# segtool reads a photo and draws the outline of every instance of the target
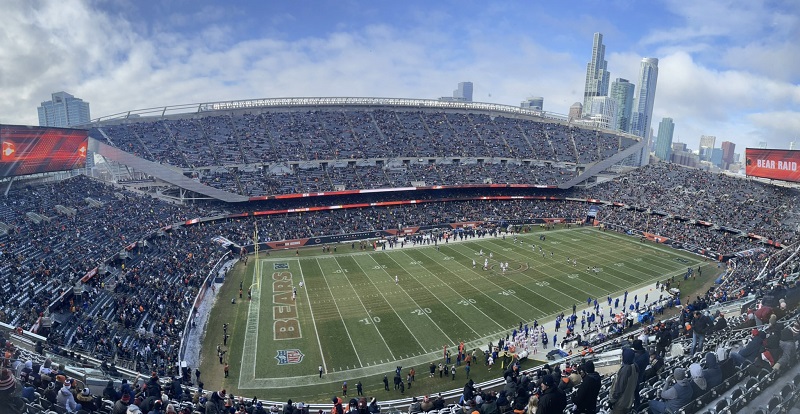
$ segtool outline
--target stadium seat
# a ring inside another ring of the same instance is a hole
[[[768,402],[766,411],[771,414],[777,409],[778,409],[780,405],[782,400],[779,396],[773,396]]]

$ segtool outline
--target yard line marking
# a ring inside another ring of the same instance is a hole
[[[316,322],[311,304],[309,302],[309,309],[314,329],[318,344],[323,367],[323,372],[327,372],[327,367],[321,342],[317,327]],[[303,282],[303,289],[306,290],[306,299],[308,296],[307,287],[308,285],[305,281],[304,276],[301,265],[299,260],[295,259],[298,265],[300,272],[301,281]]]
[[[469,268],[466,264],[464,264],[459,261],[453,261],[458,263],[458,265],[462,267],[466,270],[471,272],[494,285],[502,290],[507,290],[501,286],[491,279],[487,278],[478,271],[474,269]],[[492,297],[481,290],[476,288],[479,292],[515,315],[515,316],[520,317],[520,316],[492,298]],[[517,300],[531,307],[538,312],[542,312],[540,309],[516,296],[514,296]],[[470,283],[456,274],[458,273],[452,271],[449,267],[443,265],[449,273],[456,275],[460,279],[468,283]],[[422,249],[421,253],[432,260],[436,260],[427,254]]]
[[[473,333],[478,334],[478,332],[474,330],[470,324],[465,321],[448,305],[439,299],[438,295],[434,294],[425,284],[418,280],[416,276],[410,276],[419,282],[432,296],[446,307],[449,311],[466,325]],[[385,256],[394,262],[409,275],[413,275],[413,273],[408,271],[408,270],[390,255]],[[477,310],[492,322],[501,327],[502,326],[482,311],[476,307],[473,307]],[[463,299],[467,299],[464,296],[450,286],[446,286]],[[440,280],[440,278],[426,268],[425,271]],[[401,252],[403,254],[407,257],[411,258],[407,253]]]
[[[358,353],[357,349],[354,344],[352,337],[349,332],[349,330],[344,322],[344,318],[340,310],[337,302],[334,299],[333,302],[338,312],[344,328],[356,356],[358,360],[360,365],[363,366],[363,364]],[[315,260],[315,262],[320,269],[320,272],[325,283],[328,288],[329,293],[333,296],[333,292],[331,291],[330,286],[322,268],[319,262],[319,260]]]
[[[347,280],[350,287],[356,295],[364,310],[367,317],[371,320],[372,316],[367,309],[358,293],[349,278],[345,277]],[[387,349],[390,353],[392,357],[396,359],[396,358],[390,347],[378,328],[378,323],[371,323],[375,328],[375,329],[384,343]],[[343,268],[337,259],[334,257],[336,263],[340,270]],[[355,351],[358,353],[358,350]]]
[[[538,293],[526,286],[521,283],[515,278],[507,278],[511,281],[516,284],[523,289],[524,289],[538,297],[539,297],[555,305],[560,309],[564,307],[563,305],[556,302],[552,300],[546,296]],[[470,256],[460,252],[455,245],[453,246],[449,246],[450,249],[454,251],[458,254],[469,258]],[[465,246],[472,254],[476,251],[469,247]],[[536,280],[529,277],[528,276],[528,280]],[[556,289],[550,288],[554,290]]]
[[[453,343],[451,338],[447,335],[431,317],[430,314],[423,312],[423,313],[431,322],[444,336],[451,343]],[[399,286],[401,290],[414,304],[418,309],[422,308],[419,304],[408,292],[403,286]],[[377,264],[379,264],[374,256],[368,256],[371,260]],[[389,276],[389,272],[385,269],[380,269]],[[425,349],[424,348],[421,343],[417,341],[421,348]],[[398,313],[398,317],[402,320],[402,318]],[[409,329],[412,333],[413,336],[413,332]],[[391,280],[392,279],[390,275]]]
[[[518,314],[493,298],[493,297],[482,290],[469,283],[469,281],[461,277],[456,273],[451,270],[446,266],[441,265],[443,266],[447,272],[454,275],[464,282],[472,287],[480,294],[484,296],[499,305],[518,318],[523,318]],[[497,324],[501,328],[505,328],[500,324],[480,310],[477,306],[473,305],[473,307],[485,315],[491,320]],[[422,250],[419,252],[435,262],[437,261],[429,255],[424,252],[426,251]],[[438,279],[441,280],[437,275],[430,271],[426,267],[426,270],[433,275]],[[502,289],[504,289],[492,281],[489,282]],[[407,253],[403,252],[406,256],[411,257]],[[463,299],[467,299],[464,296],[459,294]],[[453,288],[450,286],[451,290]],[[459,293],[456,291],[457,295]],[[475,333],[479,335],[476,331]]]
[[[592,297],[592,294],[586,290],[582,289],[574,284],[569,284],[553,276],[547,274],[533,267],[532,271],[545,275],[547,279],[557,280],[562,283],[565,283],[569,285],[573,288],[582,292]],[[562,292],[561,293],[558,289],[550,288],[574,300],[583,300]],[[499,247],[503,246],[491,238],[488,242],[496,245]],[[565,274],[569,273],[554,267],[550,266],[554,271],[558,271]],[[504,254],[498,251],[496,256],[499,256],[509,258],[509,256]],[[535,280],[534,278],[527,277],[531,280]],[[642,279],[636,278],[642,280]]]
[[[395,309],[393,305],[387,300],[382,290],[379,289],[371,279],[368,276],[367,278],[370,282],[381,295],[385,301],[403,324],[418,344],[420,347],[424,349],[424,347],[418,339],[411,328],[409,328],[405,321]],[[360,263],[357,260],[353,259],[353,261],[359,268],[361,272],[365,275],[367,275]],[[385,273],[389,273],[384,269],[383,269]]]

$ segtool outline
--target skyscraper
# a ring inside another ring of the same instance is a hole
[[[659,124],[655,152],[656,157],[664,161],[669,161],[671,157],[674,128],[674,123],[672,118],[664,117]]]
[[[39,126],[66,127],[88,123],[90,120],[90,114],[89,103],[77,98],[72,95],[62,91],[51,94],[53,100],[42,102],[38,110]]]
[[[607,62],[604,57],[605,51],[605,47],[602,42],[603,36],[601,33],[595,33],[593,39],[592,56],[590,61],[587,65],[583,107],[586,111],[591,103],[591,98],[598,96],[607,96],[608,92],[610,75],[607,69]]]
[[[728,169],[730,165],[734,162],[735,143],[728,141],[723,141],[721,145],[722,153],[722,164],[719,166],[724,169]]]
[[[638,83],[639,89],[636,95],[635,111],[633,114],[632,125],[630,133],[642,137],[645,141],[645,145],[642,152],[640,160],[640,165],[646,165],[649,161],[649,155],[651,123],[658,76],[658,59],[654,58],[642,58]]]
[[[453,98],[457,101],[461,101],[472,102],[473,98],[473,82],[459,82],[458,87],[453,93]]]
[[[714,136],[701,135],[699,147],[698,152],[701,160],[706,161],[710,160],[711,155],[712,151],[715,146],[716,137]]]
[[[616,102],[617,110],[616,125],[615,129],[625,132],[630,132],[631,120],[631,115],[634,102],[633,101],[635,86],[626,79],[618,78],[611,84],[610,97]]]
[[[643,58],[641,62],[639,78],[639,88],[636,96],[635,111],[633,115],[633,124],[630,132],[641,137],[646,138],[651,127],[652,115],[656,90],[658,74],[658,59],[654,58]]]

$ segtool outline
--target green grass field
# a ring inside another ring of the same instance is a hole
[[[704,262],[702,258],[615,233],[589,228],[572,228],[525,234],[515,243],[513,237],[487,237],[463,242],[371,252],[352,250],[349,244],[339,245],[336,253],[321,253],[321,248],[275,253],[259,258],[259,272],[252,257],[246,266],[239,264],[224,283],[220,298],[211,316],[204,346],[203,372],[223,372],[215,355],[216,344],[221,343],[222,323],[229,323],[230,338],[225,359],[230,365],[231,376],[223,381],[205,380],[210,386],[219,383],[234,393],[264,398],[327,401],[347,381],[354,396],[356,381],[362,381],[366,392],[384,393],[382,379],[386,373],[391,381],[395,366],[403,366],[403,378],[409,367],[416,367],[418,385],[413,394],[463,387],[464,373],[459,370],[458,381],[425,378],[431,361],[440,361],[444,344],[450,349],[463,340],[469,349],[484,347],[516,326],[563,312],[569,313],[573,304],[585,307],[587,298],[615,296],[683,272]],[[476,381],[498,375],[477,363],[471,374]],[[244,285],[244,299],[232,304],[226,298],[238,295],[239,281]],[[488,270],[483,270],[483,261],[492,253]],[[501,261],[510,263],[504,274],[498,266]],[[253,287],[253,300],[247,301],[248,285]],[[578,265],[567,264],[567,257],[577,259]],[[587,265],[600,268],[599,272],[587,271]],[[297,288],[297,298],[292,300],[292,289]],[[537,247],[542,246],[546,253],[543,258]],[[319,379],[320,364],[326,373]],[[546,234],[546,241],[539,241],[539,234]]]

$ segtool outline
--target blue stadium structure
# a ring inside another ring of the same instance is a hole
[[[217,389],[195,401],[187,338],[197,338],[194,323],[203,319],[199,306],[209,285],[242,247],[276,248],[290,241],[304,245],[381,237],[460,225],[497,226],[556,218],[584,221],[691,251],[726,265],[726,273],[708,292],[681,306],[681,316],[660,324],[636,323],[621,336],[594,335],[593,353],[559,358],[554,365],[509,373],[482,386],[487,406],[501,413],[524,413],[532,391],[544,389],[543,400],[564,394],[564,413],[596,403],[599,412],[652,412],[698,413],[787,412],[798,402],[800,375],[796,349],[800,326],[798,321],[797,190],[757,181],[661,163],[639,168],[620,167],[644,145],[638,138],[609,131],[576,127],[557,115],[501,105],[404,99],[352,98],[288,98],[196,104],[129,112],[101,119],[91,123],[89,148],[104,161],[67,179],[18,177],[0,203],[0,342],[5,348],[0,375],[0,413],[72,413],[76,399],[86,412],[123,413],[134,400],[154,408],[158,399],[182,412],[217,413],[226,401]],[[632,372],[627,360],[633,347],[641,357],[645,345],[659,356],[643,365],[629,396],[631,407],[621,404],[617,379],[602,377],[590,402],[574,376],[560,374],[559,363],[588,371],[587,361]],[[424,410],[409,399],[381,402],[383,412],[458,414],[475,410],[460,404],[463,389],[443,393],[444,400]],[[268,402],[291,412],[330,409],[329,404],[294,407]],[[636,310],[645,312],[668,305],[655,299]],[[503,391],[503,404],[493,403],[492,391]],[[120,384],[122,380],[149,384],[141,389]],[[706,337],[702,344],[691,345],[694,332]],[[670,397],[697,388],[685,401]],[[255,403],[247,401],[244,411],[259,413]],[[259,240],[252,240],[253,223],[259,226]],[[83,382],[84,391],[67,377]]]

